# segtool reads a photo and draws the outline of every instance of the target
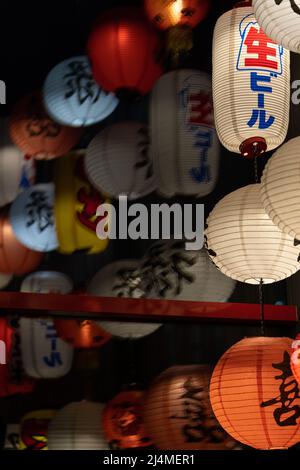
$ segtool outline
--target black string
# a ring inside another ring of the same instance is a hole
[[[258,157],[259,156],[255,155],[254,162],[254,171],[255,179],[255,183],[259,183],[258,168]]]
[[[264,304],[263,285],[263,279],[260,279],[259,290],[259,296],[260,310],[260,314],[261,332],[261,336],[265,337],[265,325],[264,320],[265,322],[264,311]]]

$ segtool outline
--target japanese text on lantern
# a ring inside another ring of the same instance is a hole
[[[278,78],[283,72],[282,58],[285,52],[282,46],[278,45],[265,35],[257,23],[252,13],[243,18],[240,24],[240,28],[241,44],[239,50],[237,64],[237,71],[249,72],[249,84],[251,92],[255,97],[255,103],[250,111],[249,118],[246,125],[251,128],[264,129],[269,129],[274,123],[276,118],[268,109],[270,101],[270,97],[273,92],[273,87],[272,82]]]
[[[50,352],[48,356],[43,356],[43,361],[48,367],[53,368],[57,366],[61,366],[63,364],[60,352],[57,349],[57,345],[58,335],[54,325],[50,320],[50,322],[41,320],[40,323],[43,328],[44,326],[46,330],[45,333],[45,338],[50,341]]]

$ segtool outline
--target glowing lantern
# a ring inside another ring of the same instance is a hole
[[[116,449],[137,448],[149,446],[151,445],[151,441],[146,435],[144,428],[142,416],[143,392],[134,390],[121,392],[106,405],[103,412],[103,428],[107,439],[111,448]]]
[[[300,4],[298,0],[253,0],[253,7],[255,16],[259,24],[263,30],[275,43],[280,44],[289,50],[300,53]]]
[[[147,195],[155,190],[156,184],[153,172],[151,160],[149,156],[149,143],[148,128],[142,124],[131,122],[125,122],[112,125],[104,129],[93,139],[88,148],[85,160],[85,167],[88,178],[95,188],[111,196],[116,198],[120,195],[126,195],[131,199],[135,199]]]
[[[151,150],[158,189],[163,195],[172,196],[178,194],[204,196],[210,193],[214,188],[218,177],[219,157],[220,146],[214,126],[210,78],[205,74],[194,70],[176,70],[163,75],[156,83],[152,93],[151,110]]]
[[[54,67],[49,74],[44,85],[44,99],[45,107],[50,116],[56,121],[64,125],[76,127],[84,126],[88,126],[103,120],[107,117],[114,111],[118,104],[118,99],[112,94],[108,94],[99,88],[93,79],[89,61],[87,56],[78,56],[65,60]]]
[[[300,177],[299,172],[300,166],[299,162],[300,154],[299,148],[300,142],[300,136],[289,141],[279,148],[267,164],[263,174],[261,186],[261,198],[264,208],[274,223],[284,232],[296,239],[300,239],[300,219],[299,212],[300,206],[299,202],[300,190]]]
[[[128,297],[139,298],[144,296],[144,292],[139,287],[141,280],[138,269],[139,261],[131,260],[123,260],[115,262],[109,264],[100,270],[94,277],[88,287],[88,293],[95,296],[108,297]],[[126,338],[140,338],[150,334],[157,330],[162,325],[155,323],[144,323],[109,321],[102,321],[98,324],[104,329],[113,335]]]
[[[76,145],[80,139],[82,130],[60,125],[49,117],[43,107],[42,94],[39,92],[34,92],[21,99],[14,109],[10,121],[10,136],[13,141],[24,153],[37,159],[51,159],[63,155]]]
[[[54,217],[54,185],[51,183],[35,185],[21,193],[13,203],[10,209],[10,219],[15,235],[23,245],[31,249],[42,252],[47,252],[55,250],[58,245]]]
[[[36,269],[42,260],[43,254],[29,249],[23,245],[17,240],[6,212],[3,212],[0,218],[0,272],[6,274],[12,273],[18,276],[20,276]]]
[[[209,366],[204,365],[196,366],[179,366],[171,367],[161,374],[157,378],[146,393],[144,402],[143,415],[146,430],[156,447],[163,450],[228,450],[233,449],[236,443],[224,431],[218,423],[211,408],[209,397],[209,384],[211,373]]]
[[[161,45],[159,36],[145,18],[141,9],[129,6],[112,9],[102,14],[91,33],[88,42],[88,54],[91,61],[93,74],[96,81],[107,91],[117,91],[125,89],[133,90],[142,94],[148,93],[156,80],[162,73],[162,68],[159,59]]]
[[[57,412],[50,424],[48,430],[48,446],[49,450],[107,450],[108,448],[101,425],[102,414],[104,406],[103,404],[86,401],[70,403]],[[77,425],[74,427],[74,422]]]
[[[0,207],[10,203],[15,199],[20,191],[27,188],[33,184],[35,176],[34,162],[25,158],[23,154],[11,141],[9,137],[7,119],[0,119]]]
[[[210,397],[213,410],[219,422],[230,435],[239,441],[249,446],[259,449],[270,449],[287,448],[299,442],[300,420],[300,397],[298,385],[292,374],[290,367],[290,354],[292,342],[291,338],[274,338],[259,337],[244,339],[231,347],[222,357],[214,370],[210,385]]]
[[[257,23],[251,7],[238,7],[226,13],[219,18],[214,31],[213,52],[213,94],[216,128],[222,144],[230,151],[240,153],[247,158],[251,158],[278,147],[285,139],[287,132],[289,120],[290,90],[289,52],[268,38]]]
[[[109,199],[94,189],[88,181],[85,175],[83,161],[84,153],[80,152],[73,152],[55,162],[55,215],[56,227],[59,244],[59,251],[66,254],[70,254],[77,250],[89,250],[90,254],[98,253],[104,251],[108,244],[108,240],[100,240],[96,234],[96,227],[101,218],[96,215],[97,208],[104,203],[109,203]]]
[[[205,18],[209,8],[209,1],[207,0],[145,0],[145,8],[148,16],[155,24],[155,25],[161,29],[168,29],[175,26],[182,26],[190,28],[194,28],[199,22]]]
[[[218,268],[226,275],[239,281],[251,284],[259,284],[261,279],[266,284],[280,281],[292,275],[300,268],[299,261],[299,251],[292,237],[281,232],[265,212],[260,199],[260,184],[255,184],[241,188],[226,196],[218,203],[208,217],[206,233],[208,253]]]
[[[55,319],[54,322],[59,335],[63,340],[70,344],[77,349],[81,349],[100,348],[105,344],[111,339],[111,335],[102,329],[97,322],[86,320],[75,320]]]
[[[23,417],[20,425],[20,429],[19,450],[42,451],[48,450],[48,442],[47,433],[49,425],[51,421],[54,417],[57,411],[54,410],[37,410],[39,411],[34,411],[27,414]]]

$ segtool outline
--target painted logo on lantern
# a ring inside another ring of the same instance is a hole
[[[240,23],[239,30],[241,41],[236,67],[238,71],[249,71],[249,84],[251,92],[257,95],[257,105],[253,110],[246,125],[251,128],[256,127],[259,129],[268,129],[274,124],[276,117],[267,113],[267,101],[269,96],[273,93],[272,80],[274,80],[283,73],[283,54],[289,52],[285,52],[283,47],[274,43],[271,39],[267,37],[258,24],[253,14],[250,14],[243,18]]]
[[[199,166],[190,169],[190,174],[193,179],[200,183],[207,183],[211,181],[211,171],[208,159],[208,153],[213,144],[214,132],[214,123],[212,99],[211,92],[203,89],[198,85],[199,79],[197,75],[192,75],[183,82],[183,86],[179,93],[180,103],[180,107],[183,111],[183,121],[184,127],[193,138],[193,146],[197,148],[199,152]]]
[[[56,367],[61,367],[63,364],[61,353],[58,349],[58,334],[54,325],[53,321],[42,320],[38,320],[39,323],[44,332],[44,337],[49,345],[49,354],[42,357],[42,359],[44,364],[48,367],[52,369]]]

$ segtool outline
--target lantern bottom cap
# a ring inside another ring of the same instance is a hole
[[[242,142],[240,146],[240,151],[243,157],[247,159],[252,159],[259,156],[263,154],[267,151],[267,145],[266,140],[262,137],[251,137]]]

